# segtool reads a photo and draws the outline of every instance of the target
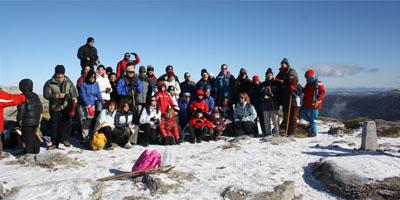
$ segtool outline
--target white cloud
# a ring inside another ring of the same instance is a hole
[[[342,77],[348,75],[350,76],[358,74],[362,72],[379,72],[379,68],[373,68],[367,69],[359,65],[355,64],[339,64],[335,65],[327,64],[324,64],[320,65],[316,65],[314,66],[310,65],[303,67],[303,70],[307,71],[305,70],[311,69],[315,70],[319,77]]]

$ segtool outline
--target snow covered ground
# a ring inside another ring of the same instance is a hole
[[[51,151],[62,153],[81,164],[68,166],[56,165],[53,169],[16,162],[17,158],[11,157],[0,160],[0,182],[10,195],[6,199],[120,199],[131,197],[146,197],[150,199],[221,199],[220,193],[228,186],[233,186],[253,192],[272,191],[274,187],[288,180],[295,181],[295,194],[303,199],[338,199],[323,191],[318,182],[312,177],[310,164],[324,158],[328,159],[340,155],[351,169],[353,162],[370,160],[372,164],[364,163],[365,167],[360,173],[379,179],[384,167],[391,166],[386,171],[385,176],[395,175],[400,176],[400,153],[372,154],[357,153],[351,150],[360,146],[360,131],[340,137],[326,134],[330,127],[336,124],[320,122],[320,134],[314,138],[287,138],[287,143],[274,145],[269,142],[264,142],[257,138],[252,138],[233,143],[223,140],[194,144],[184,143],[178,146],[150,146],[160,151],[162,156],[167,156],[164,162],[175,166],[174,170],[168,174],[151,175],[162,182],[163,187],[152,197],[143,183],[128,179],[115,181],[99,182],[94,180],[116,174],[129,171],[136,160],[145,148],[140,146],[129,149],[117,148],[110,151],[89,151],[73,147]],[[400,140],[391,138],[380,138],[378,142],[400,148]],[[47,151],[42,148],[42,153]],[[362,170],[356,167],[356,171]]]

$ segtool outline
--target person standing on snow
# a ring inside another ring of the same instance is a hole
[[[94,46],[95,40],[94,42],[94,38],[90,37],[87,39],[87,43],[79,48],[78,51],[77,56],[80,60],[80,62],[82,69],[86,66],[88,66],[92,69],[94,69],[94,66],[99,64],[100,62],[97,54],[97,50]]]
[[[300,117],[310,123],[310,131],[309,136],[314,138],[317,134],[317,124],[315,120],[318,118],[319,111],[322,107],[322,101],[324,100],[325,96],[325,90],[324,86],[322,82],[318,80],[318,78],[314,71],[310,69],[306,71],[305,76],[307,83],[304,89],[303,90],[304,95],[303,100],[303,104],[301,108],[300,109]]]

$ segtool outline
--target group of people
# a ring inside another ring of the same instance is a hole
[[[312,69],[305,73],[307,84],[303,88],[299,83],[299,77],[286,58],[281,61],[279,72],[275,77],[272,69],[268,68],[265,73],[265,79],[261,80],[260,76],[255,75],[250,79],[246,70],[242,67],[237,78],[228,70],[228,64],[222,64],[217,76],[205,69],[201,69],[201,79],[196,83],[192,81],[189,72],[184,73],[184,81],[180,82],[172,65],[166,66],[165,74],[157,78],[152,65],[139,67],[138,73],[134,72],[141,61],[137,53],[125,53],[123,60],[119,61],[115,70],[100,64],[93,38],[88,38],[86,44],[79,48],[77,55],[82,67],[81,76],[75,84],[65,74],[65,68],[61,65],[56,65],[54,75],[44,84],[43,95],[49,102],[49,135],[51,139],[50,149],[57,148],[60,143],[67,147],[71,146],[70,141],[72,119],[80,123],[83,143],[90,145],[94,134],[101,133],[105,135],[105,148],[112,148],[113,143],[129,149],[134,143],[143,145],[156,144],[174,145],[186,141],[193,143],[217,139],[222,135],[232,136],[249,135],[259,136],[278,135],[290,136],[295,135],[299,116],[310,123],[309,136],[316,136],[317,132],[316,120],[325,95],[324,86]],[[26,153],[39,153],[40,142],[35,133],[40,121],[40,115],[43,110],[38,96],[32,92],[33,84],[31,80],[23,79],[19,86],[22,93],[19,100],[5,106],[15,105],[19,104],[17,122],[21,126],[23,143]],[[279,111],[282,106],[283,117],[280,124]],[[261,135],[258,130],[258,122],[261,127]],[[4,107],[0,100],[0,108]],[[131,56],[136,57],[132,61]]]

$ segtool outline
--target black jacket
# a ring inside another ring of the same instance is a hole
[[[43,112],[43,108],[40,100],[37,94],[31,91],[33,86],[32,81],[28,80],[29,79],[24,79],[20,84],[20,89],[23,93],[25,95],[26,99],[25,103],[18,106],[17,121],[23,126],[38,126],[40,122],[41,113]]]
[[[259,102],[262,110],[265,111],[270,111],[274,110],[275,111],[279,110],[280,100],[280,91],[279,82],[278,82],[274,80],[267,80],[261,84],[260,94],[259,98]]]
[[[97,50],[95,47],[88,46],[90,45],[84,44],[86,45],[81,46],[78,51],[77,56],[80,60],[81,62],[81,66],[90,66],[92,69],[98,59]],[[90,59],[90,61],[87,60],[87,57],[91,58]]]

